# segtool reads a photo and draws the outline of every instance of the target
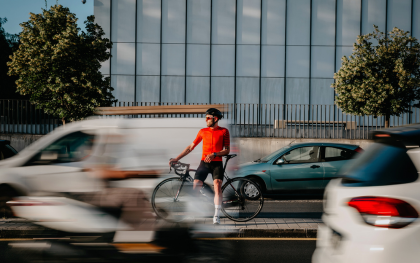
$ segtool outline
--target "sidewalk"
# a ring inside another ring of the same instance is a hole
[[[213,225],[212,218],[202,218],[200,219],[195,219],[195,224],[204,226],[208,228],[219,230],[226,231],[228,237],[255,237],[253,238],[261,237],[296,238],[316,238],[316,236],[318,225],[322,224],[322,219],[306,218],[256,218],[247,222],[235,222],[225,218],[221,218],[221,225]],[[0,238],[30,238],[37,237],[54,236],[59,234],[59,231],[51,230],[35,224],[30,221],[23,219],[0,219]],[[175,226],[175,224],[169,224],[161,220],[156,221],[158,226]]]

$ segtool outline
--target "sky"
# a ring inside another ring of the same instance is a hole
[[[38,14],[42,12],[41,8],[45,8],[45,0],[0,0],[0,18],[5,18],[6,17],[8,21],[3,25],[3,27],[7,33],[14,34],[19,34],[22,29],[19,24],[28,21],[30,12]],[[78,26],[83,30],[85,29],[84,22],[89,15],[93,15],[94,11],[93,7],[94,5],[94,0],[86,0],[86,4],[83,4],[81,0],[47,0],[47,4],[48,8],[53,5],[57,3],[69,8],[71,12],[75,13],[78,19]]]

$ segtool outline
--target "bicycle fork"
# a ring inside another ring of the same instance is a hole
[[[183,187],[185,181],[183,179],[179,189],[178,190],[174,199],[174,202],[177,202],[179,195]]]

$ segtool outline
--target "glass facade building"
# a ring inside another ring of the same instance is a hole
[[[381,31],[390,31],[395,27],[412,32],[413,36],[420,38],[420,0],[94,0],[94,13],[97,20],[113,43],[112,58],[103,64],[102,73],[110,77],[115,96],[119,101],[134,102],[216,103],[319,104],[333,105],[334,101],[334,91],[330,86],[333,82],[333,74],[341,67],[341,57],[352,53],[353,45],[358,35],[373,32],[373,24],[377,25]]]

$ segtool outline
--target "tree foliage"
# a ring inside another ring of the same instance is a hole
[[[3,25],[7,22],[7,18],[0,18],[0,70],[0,99],[24,99],[25,97],[18,94],[16,90],[16,86],[15,82],[17,78],[13,77],[7,75],[8,70],[7,63],[10,59],[9,56],[12,55],[14,50],[16,50],[19,44],[19,40],[18,35],[8,33],[4,30]]]
[[[101,27],[94,22],[94,16],[89,16],[85,22],[87,32],[83,32],[77,26],[77,17],[66,8],[60,5],[56,5],[47,10],[43,9],[42,14],[35,14],[31,13],[29,21],[20,24],[23,29],[19,36],[21,43],[18,50],[11,56],[12,61],[8,63],[9,67],[9,75],[19,76],[16,82],[18,91],[22,94],[29,95],[32,103],[43,109],[47,113],[60,117],[64,124],[66,120],[74,121],[92,115],[96,107],[111,105],[115,100],[111,93],[113,89],[110,85],[110,77],[104,78],[99,70],[102,62],[108,60],[111,56],[109,50],[113,45],[107,38],[103,38],[104,33]]]
[[[419,88],[420,80],[420,46],[416,38],[410,36],[409,32],[395,28],[386,35],[374,25],[374,32],[364,35],[358,36],[351,57],[342,57],[342,65],[339,71],[334,74],[335,83],[331,85],[335,90],[337,94],[336,101],[337,106],[347,113],[359,115],[364,115],[385,116],[386,126],[389,127],[389,118],[393,115],[399,115],[405,112],[410,112],[410,103],[420,98],[420,92]],[[371,41],[374,40],[375,44]]]

